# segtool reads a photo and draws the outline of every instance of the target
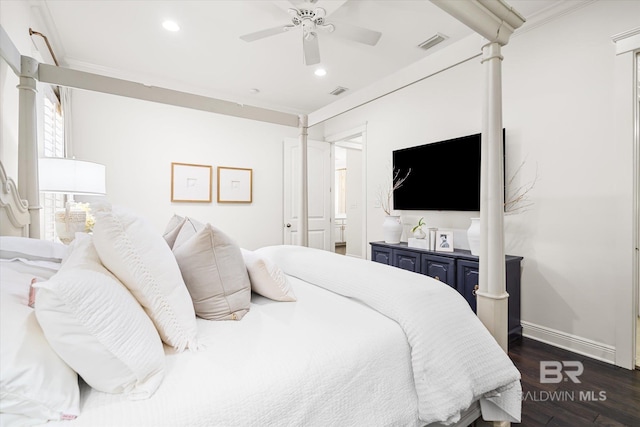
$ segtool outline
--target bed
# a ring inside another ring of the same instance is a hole
[[[50,338],[46,318],[38,313],[40,294],[66,270],[67,275],[92,262],[103,263],[99,256],[90,262],[84,253],[99,247],[100,232],[96,229],[93,236],[83,234],[69,247],[56,243],[5,235],[22,235],[11,222],[2,222],[2,302],[15,301],[32,322],[29,332],[43,334],[39,346],[50,343],[54,353],[83,374],[77,376],[77,411],[54,411],[46,425],[77,426],[264,426],[391,425],[395,426],[468,425],[481,414],[487,420],[519,421],[521,392],[518,371],[458,293],[435,279],[376,263],[300,246],[269,246],[252,252],[234,248],[235,254],[246,252],[270,266],[269,274],[286,285],[294,300],[260,295],[252,284],[248,309],[236,320],[207,320],[193,315],[196,340],[184,342],[162,338],[162,373],[152,369],[137,378],[154,378],[133,391],[100,384],[110,379],[95,379],[93,375],[107,374],[109,361],[99,365],[101,355],[86,357],[84,340],[68,340],[68,335],[86,332],[55,331]],[[150,226],[132,212],[114,207],[109,213],[137,230],[129,233],[132,245],[163,242],[162,253],[180,261],[180,254],[161,233],[152,234]],[[126,313],[125,299],[105,315],[117,341],[125,341],[136,323]],[[89,280],[82,276],[82,288],[69,288],[100,311],[107,300],[119,301],[120,296],[96,297],[101,288],[88,287]],[[15,406],[2,412],[2,425],[42,425],[47,418],[25,417]],[[2,309],[2,351],[9,347],[6,335],[16,335],[15,327],[6,334],[6,325],[18,324],[8,316],[16,311]],[[7,394],[11,369],[3,353],[3,406],[11,400]],[[37,278],[35,308],[27,307],[32,278]],[[183,238],[183,249],[204,226],[201,222]],[[139,349],[144,354],[157,352],[157,341]],[[116,280],[127,275],[109,264]],[[61,402],[72,407],[73,398],[63,394]],[[24,373],[13,380],[24,383],[30,376]],[[123,287],[129,300],[137,292]],[[72,348],[69,356],[56,340]],[[76,298],[68,292],[62,303]],[[207,223],[207,229],[224,234]],[[142,344],[146,338],[133,337]],[[109,227],[102,232],[115,234]],[[11,209],[6,202],[1,209]]]

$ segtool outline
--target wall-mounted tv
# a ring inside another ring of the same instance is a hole
[[[481,133],[461,137],[427,144],[393,151],[393,170],[398,172],[398,176],[403,177],[411,170],[402,186],[393,192],[393,209],[398,210],[431,210],[454,211],[480,211],[480,175],[481,153]],[[503,153],[505,132],[503,128]]]

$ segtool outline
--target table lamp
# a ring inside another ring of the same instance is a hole
[[[65,244],[69,244],[75,237],[75,232],[85,232],[87,211],[80,209],[74,209],[74,195],[106,195],[105,172],[105,166],[97,163],[63,158],[39,158],[39,184],[41,192],[63,193],[67,195],[66,210],[55,212],[55,222],[57,237]]]

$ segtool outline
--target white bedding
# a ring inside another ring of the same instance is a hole
[[[199,341],[207,347],[204,351],[175,354],[167,348],[166,378],[156,392],[149,400],[129,401],[124,396],[101,393],[83,386],[81,393],[81,415],[75,420],[46,424],[72,427],[83,426],[287,426],[374,425],[413,426],[418,424],[417,404],[410,364],[410,350],[399,324],[360,304],[294,278],[289,278],[299,301],[292,303],[275,302],[254,294],[250,311],[240,322],[198,320]]]
[[[459,420],[462,412],[475,401],[480,399],[484,420],[520,422],[521,400],[520,374],[508,357],[470,309],[460,294],[448,286],[432,278],[377,263],[304,247],[280,245],[263,248],[256,252],[269,257],[288,274],[363,303],[396,321],[403,328],[412,349],[411,354],[413,373],[417,393],[420,419],[428,423],[438,422],[451,423]]]
[[[298,302],[278,302],[253,294],[250,312],[240,321],[212,321],[197,319],[198,339],[205,347],[203,351],[176,353],[166,345],[166,375],[156,393],[147,400],[129,401],[125,395],[101,393],[81,383],[80,415],[76,420],[49,422],[46,426],[207,426],[420,426],[436,422],[451,423],[456,421],[463,410],[479,399],[486,419],[518,420],[520,408],[519,373],[457,292],[430,278],[372,262],[294,246],[273,246],[256,251],[277,263],[288,276]],[[4,263],[24,274],[22,262]]]

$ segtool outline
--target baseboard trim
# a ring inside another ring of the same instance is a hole
[[[567,350],[582,355],[611,364],[615,364],[615,347],[553,329],[527,322],[522,321],[523,331],[523,336],[529,338]]]

